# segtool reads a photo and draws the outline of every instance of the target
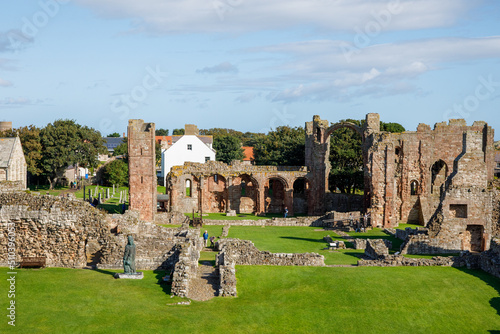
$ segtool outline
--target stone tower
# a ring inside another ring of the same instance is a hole
[[[153,221],[156,210],[157,202],[157,183],[155,163],[155,123],[146,123],[142,120],[129,120],[128,133],[129,178],[130,195],[129,196],[129,209],[140,212],[140,218],[146,221]]]

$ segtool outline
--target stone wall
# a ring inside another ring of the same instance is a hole
[[[122,261],[124,249],[127,242],[127,235],[133,235],[136,246],[136,269],[172,268],[178,259],[179,252],[178,245],[189,243],[195,248],[202,248],[202,242],[197,229],[166,228],[141,221],[137,213],[131,212],[124,215],[106,215],[89,204],[80,200],[43,195],[34,195],[23,192],[16,193],[0,193],[0,225],[2,229],[0,235],[0,266],[7,266],[7,225],[14,223],[16,233],[16,262],[20,263],[23,257],[33,256],[46,257],[48,267],[62,267],[79,268],[87,266],[95,266],[102,269],[109,268],[123,268]]]
[[[386,244],[387,241],[383,239],[367,239],[366,244],[365,252],[364,255],[372,259],[383,259],[389,255],[389,249],[387,245]]]
[[[254,220],[212,220],[204,219],[203,222],[204,225],[221,225],[244,226],[306,226],[323,227],[324,225],[322,217],[310,216],[305,217],[281,218],[264,219]]]
[[[21,191],[26,189],[26,182],[20,181],[0,181],[0,193],[2,192],[6,192]]]
[[[178,245],[177,249],[179,253],[178,260],[175,264],[172,280],[171,294],[180,297],[188,297],[191,278],[196,275],[201,248],[188,242]]]
[[[218,241],[215,246],[219,251],[219,252],[216,262],[217,265],[225,265],[229,263],[233,263],[236,265],[267,265],[290,266],[324,266],[324,256],[314,253],[292,254],[294,253],[272,253],[258,250],[250,240],[244,240],[227,238]]]
[[[218,266],[220,279],[219,284],[219,296],[237,296],[236,283],[236,274],[235,265],[268,265],[291,266],[324,266],[324,256],[314,253],[293,254],[281,253],[274,253],[259,251],[250,240],[228,239],[221,239],[215,243],[215,248],[220,251],[216,259],[216,265]]]
[[[405,266],[463,266],[466,264],[457,257],[444,257],[438,256],[431,259],[413,258],[408,258],[401,256],[389,255],[382,259],[374,260],[370,260],[364,259],[358,260],[358,266],[378,266],[382,267]]]

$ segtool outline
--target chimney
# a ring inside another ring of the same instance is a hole
[[[185,135],[199,135],[199,131],[196,125],[192,124],[185,124]]]

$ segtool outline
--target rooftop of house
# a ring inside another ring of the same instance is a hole
[[[6,168],[9,166],[9,162],[11,158],[11,155],[14,149],[15,141],[16,143],[16,138],[0,138],[0,168]]]
[[[242,147],[244,156],[243,161],[253,161],[254,159],[254,154],[253,147],[250,147],[244,146]]]
[[[122,137],[104,137],[103,139],[105,140],[105,144],[104,144],[108,150],[108,151],[112,151],[118,146],[123,143],[124,138]]]

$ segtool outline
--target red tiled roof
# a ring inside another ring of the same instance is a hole
[[[172,136],[155,136],[155,138],[156,142],[161,144],[163,142],[167,142],[167,144],[171,145],[172,143]]]
[[[254,156],[253,147],[242,147],[244,156],[243,161],[252,161],[254,160]]]

